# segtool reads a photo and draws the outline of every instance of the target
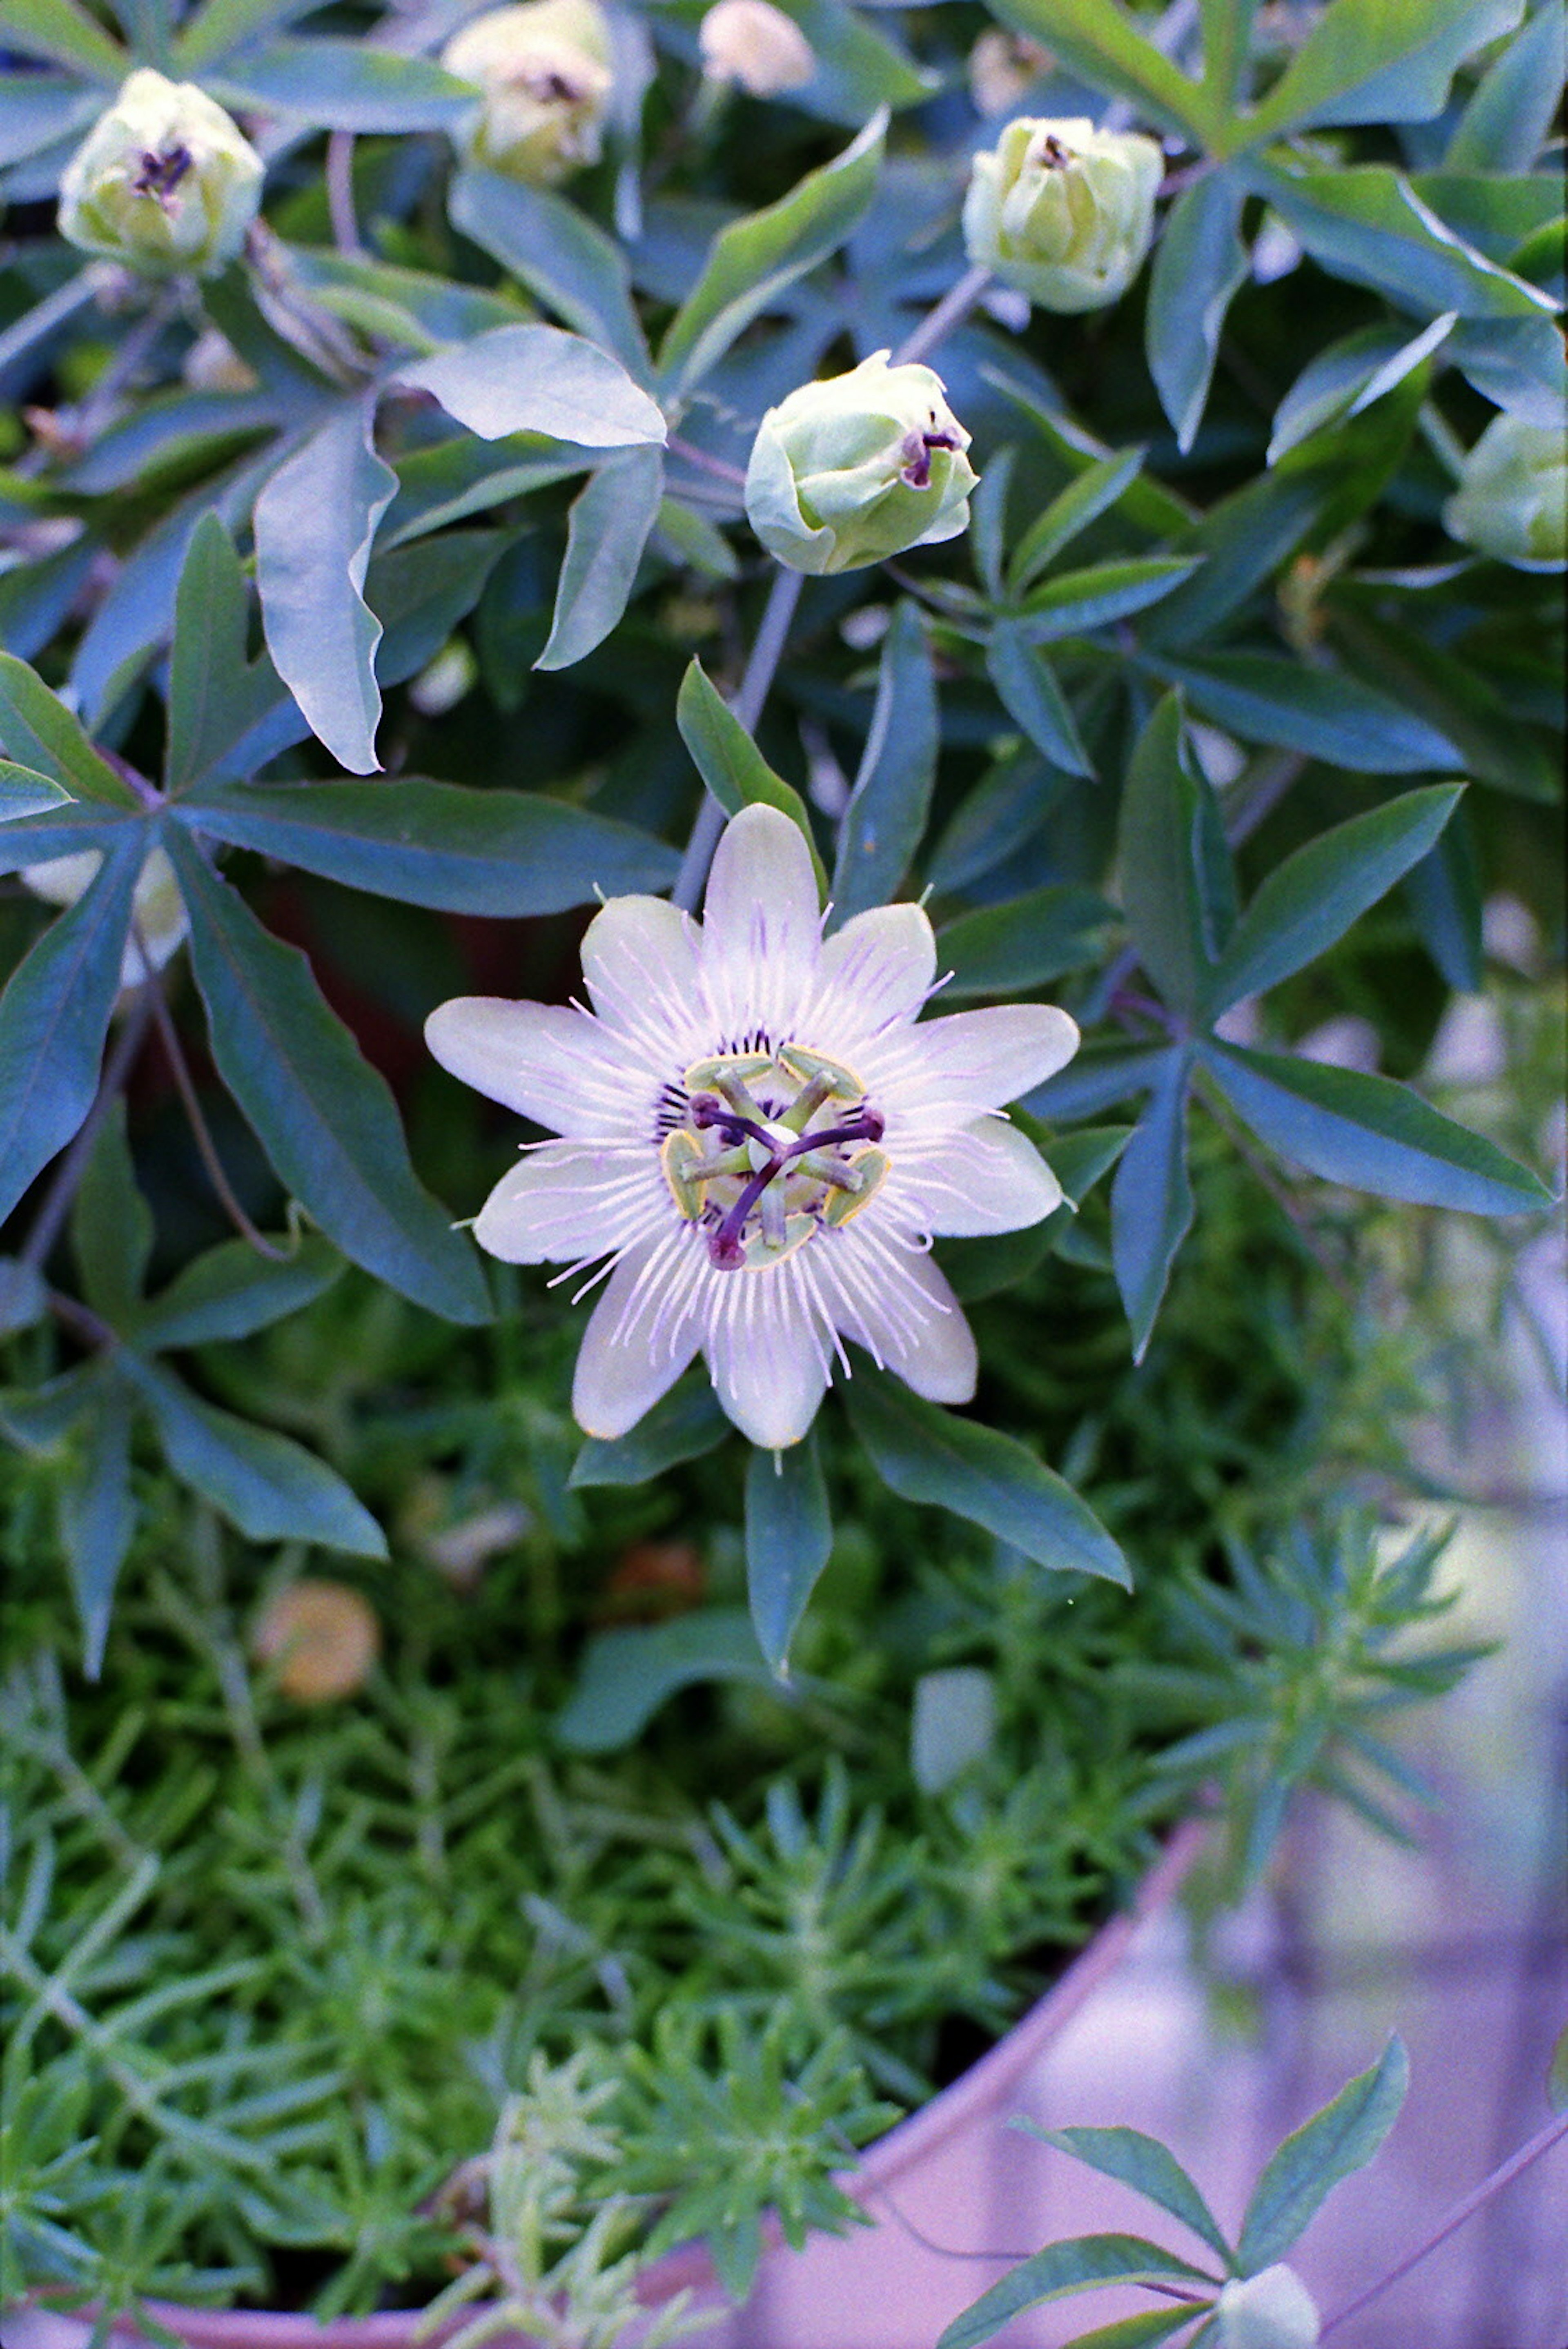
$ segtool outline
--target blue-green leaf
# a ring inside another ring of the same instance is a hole
[[[242,1239],[222,1243],[192,1260],[160,1294],[134,1311],[128,1323],[139,1349],[154,1350],[186,1348],[250,1336],[314,1300],[337,1279],[343,1269],[343,1258],[321,1239],[307,1235],[299,1240],[285,1262],[270,1261]]]
[[[915,1682],[909,1744],[911,1775],[926,1795],[940,1795],[989,1754],[995,1739],[997,1708],[995,1674],[982,1667],[961,1665],[926,1671]]]
[[[778,1678],[787,1679],[789,1648],[811,1594],[828,1561],[833,1537],[826,1488],[814,1435],[810,1433],[803,1441],[779,1453],[753,1448],[745,1485],[745,1539],[750,1609],[757,1638],[769,1666]]]
[[[1002,0],[994,12],[1006,23],[1033,37],[1093,87],[1128,99],[1140,115],[1169,130],[1193,132],[1199,146],[1207,145],[1216,117],[1207,96],[1135,26],[1116,0]]]
[[[1164,2145],[1135,2128],[1075,2127],[1044,2129],[1024,2120],[1015,2125],[1101,2173],[1120,2180],[1179,2220],[1210,2247],[1229,2268],[1231,2255],[1228,2241],[1196,2184]]]
[[[1552,1195],[1534,1174],[1482,1138],[1434,1110],[1407,1087],[1380,1076],[1210,1040],[1199,1047],[1206,1065],[1226,1100],[1272,1149],[1324,1179],[1400,1200],[1483,1215],[1529,1214],[1551,1204]]]
[[[207,78],[212,92],[229,107],[257,110],[325,129],[391,134],[452,128],[476,107],[473,86],[446,72],[431,58],[400,55],[365,40],[320,36],[308,39],[281,38],[231,60]]]
[[[1033,588],[1023,600],[1015,625],[1030,645],[1040,646],[1105,626],[1162,600],[1191,574],[1201,559],[1194,554],[1137,558],[1103,564],[1060,574]]]
[[[1248,144],[1275,139],[1301,127],[1426,120],[1442,111],[1454,72],[1466,57],[1519,24],[1525,0],[1331,0],[1272,89],[1243,127]]]
[[[1168,1046],[1109,1043],[1096,1040],[1084,1046],[1066,1069],[1023,1099],[1022,1106],[1039,1118],[1065,1122],[1093,1116],[1147,1089],[1165,1067]]]
[[[122,1330],[136,1313],[153,1241],[153,1218],[136,1184],[127,1139],[125,1101],[118,1095],[103,1115],[78,1189],[71,1218],[71,1244],[88,1304],[112,1327]]]
[[[1552,297],[1500,266],[1461,239],[1421,200],[1404,175],[1386,164],[1357,164],[1330,171],[1289,170],[1258,163],[1248,173],[1255,193],[1264,194],[1306,249],[1330,273],[1382,292],[1397,308],[1426,316],[1452,311],[1462,316],[1509,317],[1552,312]]]
[[[32,816],[16,815],[0,823],[0,873],[10,874],[34,864],[112,845],[126,823],[140,828],[137,818],[93,802],[64,801]]]
[[[1192,1222],[1193,1201],[1186,1166],[1186,1112],[1191,1063],[1189,1053],[1173,1050],[1152,1089],[1148,1107],[1120,1157],[1111,1195],[1113,1267],[1132,1333],[1134,1360],[1143,1360],[1176,1255]]]
[[[1304,2230],[1333,2187],[1373,2158],[1398,2116],[1408,2085],[1408,2064],[1403,2043],[1396,2036],[1377,2064],[1348,2083],[1336,2097],[1283,2141],[1268,2163],[1249,2202],[1237,2248],[1237,2265],[1242,2275],[1254,2274],[1281,2260]]]
[[[631,298],[629,273],[623,252],[581,209],[561,197],[489,171],[472,166],[454,174],[447,201],[452,224],[494,258],[569,327],[614,354],[637,377],[649,367],[646,341]]]
[[[1450,336],[1457,322],[1454,313],[1445,313],[1412,338],[1400,328],[1380,326],[1362,329],[1325,347],[1309,363],[1276,410],[1266,461],[1272,466],[1292,449],[1337,420],[1350,419],[1391,389]],[[1506,327],[1533,323],[1506,321]]]
[[[1235,887],[1214,793],[1188,750],[1179,697],[1164,697],[1138,740],[1125,784],[1120,819],[1118,863],[1124,909],[1141,962],[1172,1007],[1190,1016],[1206,1002],[1215,962],[1226,941]]]
[[[1461,993],[1479,993],[1484,983],[1483,905],[1479,855],[1462,802],[1431,850],[1410,869],[1403,880],[1406,897],[1423,944],[1449,986]]]
[[[1246,652],[1208,656],[1201,663],[1161,664],[1161,673],[1179,680],[1199,714],[1242,738],[1291,750],[1355,772],[1394,774],[1455,767],[1462,763],[1453,743],[1425,719],[1348,672],[1317,669],[1276,655]]]
[[[91,1681],[99,1676],[117,1583],[134,1533],[137,1514],[130,1485],[131,1411],[122,1381],[110,1375],[95,1377],[84,1392],[84,1406],[72,1431],[70,1464],[59,1495],[59,1528],[84,1642],[83,1671]]]
[[[810,847],[820,895],[827,896],[827,877],[815,843],[806,805],[794,788],[775,774],[735,714],[693,657],[684,674],[677,702],[677,723],[680,735],[709,791],[728,814],[735,814],[748,803],[758,802],[774,806],[798,825]]]
[[[1046,884],[1020,896],[961,916],[938,931],[939,968],[951,973],[943,989],[944,1001],[976,995],[1022,994],[1098,958],[1107,927],[1117,920],[1116,909],[1096,891],[1077,884]]]
[[[374,398],[347,400],[286,460],[256,498],[254,515],[257,581],[268,651],[317,737],[343,765],[358,774],[377,770],[375,734],[381,707],[372,663],[382,627],[361,594],[376,525],[397,488],[397,477],[374,450]]]
[[[35,815],[62,804],[71,804],[71,795],[57,782],[30,768],[9,761],[0,761],[0,822],[9,822],[16,818]]]
[[[907,599],[898,605],[883,643],[876,703],[862,761],[842,823],[832,888],[836,926],[860,911],[890,900],[912,862],[925,831],[936,774],[940,739],[939,712],[929,650],[918,608]]]
[[[859,1362],[843,1392],[855,1429],[883,1480],[904,1499],[942,1506],[986,1529],[1047,1569],[1085,1572],[1131,1588],[1130,1571],[1119,1547],[1075,1490],[1012,1437],[926,1402],[890,1376]]]
[[[975,2349],[993,2337],[1011,2318],[1049,2301],[1100,2284],[1176,2282],[1189,2284],[1214,2282],[1201,2271],[1145,2239],[1117,2233],[1068,2239],[1053,2244],[1019,2264],[944,2330],[936,2349]]]
[[[364,1557],[384,1559],[388,1548],[380,1528],[338,1475],[292,1440],[201,1401],[167,1371],[126,1350],[119,1358],[121,1371],[151,1414],[172,1474],[208,1501],[251,1541],[300,1540]]]
[[[1463,108],[1445,151],[1443,167],[1449,171],[1502,173],[1530,171],[1549,134],[1563,88],[1565,46],[1568,36],[1561,0],[1546,0],[1530,17],[1505,50],[1492,62]]]
[[[1247,995],[1264,991],[1321,956],[1431,849],[1459,802],[1463,785],[1441,785],[1410,792],[1331,829],[1286,858],[1268,874],[1237,926],[1213,979],[1210,1007],[1219,1012]]]
[[[400,383],[430,392],[454,419],[487,441],[526,430],[593,450],[663,446],[667,429],[660,408],[612,355],[580,335],[539,323],[503,326],[399,369]]]
[[[871,203],[879,177],[887,127],[887,112],[879,110],[848,148],[830,164],[809,173],[778,203],[728,226],[718,234],[697,284],[669,325],[658,355],[659,376],[672,396],[683,397],[713,367],[746,326],[776,300],[784,289],[827,258],[842,245]]]
[[[48,58],[55,63],[84,72],[97,80],[119,84],[130,70],[131,60],[91,14],[76,0],[9,0],[4,26],[8,45],[26,55]]]
[[[674,879],[679,859],[668,846],[639,828],[537,794],[400,777],[393,787],[375,781],[200,788],[182,802],[182,814],[192,826],[231,844],[252,849],[355,888],[446,911],[509,918],[558,912],[604,895],[663,891]]]
[[[59,783],[70,797],[132,809],[140,803],[130,785],[96,750],[77,718],[25,663],[10,654],[0,653],[0,746],[11,758]]]
[[[994,625],[985,654],[988,674],[1007,712],[1048,761],[1074,774],[1092,779],[1094,771],[1065,698],[1049,665],[1031,642],[1023,622],[1004,618]]]
[[[629,600],[646,544],[656,520],[663,492],[663,460],[658,448],[635,449],[600,467],[590,478],[570,509],[566,552],[560,575],[549,638],[534,666],[549,672],[569,667],[595,649],[618,625]]]
[[[186,74],[209,66],[216,59],[275,27],[303,16],[325,5],[325,0],[204,0],[181,29],[173,52],[178,68]]]
[[[1020,594],[1031,585],[1061,551],[1104,512],[1113,507],[1140,471],[1146,453],[1141,448],[1132,448],[1092,462],[1039,512],[1020,539],[1008,566],[1008,585],[1012,595]],[[986,478],[996,471],[993,459]]]
[[[759,1650],[750,1614],[743,1609],[706,1609],[689,1613],[661,1625],[612,1630],[591,1637],[585,1649],[578,1685],[553,1725],[557,1741],[571,1751],[597,1754],[614,1751],[629,1744],[669,1698],[684,1687],[715,1680],[769,1684],[772,1675]]]
[[[215,513],[207,513],[193,532],[181,573],[170,670],[165,777],[170,793],[179,793],[214,768],[289,696],[265,649],[253,663],[247,653],[249,595],[244,573],[223,524]]]
[[[8,1216],[36,1174],[74,1135],[87,1114],[97,1088],[104,1039],[120,982],[122,957],[130,928],[132,894],[145,851],[140,826],[128,823],[81,899],[53,920],[16,968],[0,998],[0,1222]]]
[[[682,1377],[625,1436],[615,1439],[589,1438],[583,1444],[568,1480],[572,1487],[639,1485],[673,1465],[709,1454],[732,1433],[732,1424],[722,1409],[704,1364],[699,1364]]]
[[[191,920],[191,953],[219,1072],[255,1130],[280,1177],[321,1228],[351,1257],[408,1296],[454,1320],[472,1323],[488,1319],[488,1298],[473,1254],[414,1175],[395,1106],[384,1080],[363,1061],[348,1030],[322,998],[305,956],[271,936],[232,887],[215,875],[179,825],[169,824],[165,836]]]
[[[1227,310],[1248,272],[1248,254],[1238,233],[1247,188],[1236,175],[1220,169],[1182,192],[1168,214],[1156,252],[1146,315],[1146,344],[1150,372],[1182,451],[1190,449],[1201,421]]]

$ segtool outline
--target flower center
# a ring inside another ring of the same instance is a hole
[[[165,206],[193,165],[193,158],[183,143],[176,143],[165,150],[146,150],[140,155],[139,173],[132,184],[134,193],[152,196]]]
[[[702,1226],[711,1263],[721,1270],[761,1269],[781,1260],[825,1228],[841,1227],[865,1206],[884,1180],[890,1162],[879,1146],[886,1124],[853,1071],[808,1048],[786,1043],[772,1052],[726,1053],[699,1061],[684,1073],[686,1122],[665,1134],[659,1153],[665,1178],[682,1218]]]
[[[952,451],[959,446],[954,435],[940,428],[933,410],[930,419],[930,429],[911,429],[905,437],[901,450],[903,459],[900,478],[907,486],[918,489],[929,488],[931,477],[931,452],[935,450]]]

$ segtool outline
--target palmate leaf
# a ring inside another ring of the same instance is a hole
[[[1055,2299],[1101,2284],[1174,2282],[1186,2285],[1213,2283],[1216,2280],[1148,2240],[1120,2233],[1078,2237],[1052,2244],[1015,2267],[943,2331],[936,2349],[975,2349],[992,2339],[1012,2317]]]
[[[299,40],[283,37],[233,58],[207,77],[213,93],[230,108],[260,111],[323,129],[391,134],[453,128],[474,106],[473,88],[424,57],[403,56],[365,41],[332,36]]]
[[[1281,655],[1241,652],[1207,656],[1201,662],[1160,663],[1161,673],[1181,683],[1196,710],[1212,722],[1248,740],[1292,750],[1355,772],[1397,774],[1454,768],[1459,762],[1454,745],[1426,719],[1351,674],[1306,667]]]
[[[1142,1361],[1174,1261],[1193,1219],[1193,1199],[1186,1165],[1186,1113],[1192,1058],[1189,1050],[1172,1049],[1154,1082],[1147,1110],[1120,1156],[1111,1196],[1113,1268],[1132,1332],[1134,1361]]]
[[[1116,0],[1003,0],[994,12],[1015,29],[1035,37],[1092,86],[1130,100],[1138,112],[1168,130],[1191,132],[1199,145],[1210,143],[1211,110],[1209,97],[1135,27]]]
[[[117,1096],[102,1117],[75,1198],[70,1226],[71,1246],[88,1305],[114,1329],[124,1328],[139,1305],[154,1237],[151,1215],[136,1185],[126,1133],[126,1108],[123,1096]]]
[[[385,1081],[362,1060],[348,1032],[322,998],[305,956],[271,936],[232,887],[213,874],[181,825],[170,823],[165,836],[191,920],[191,953],[219,1072],[254,1129],[281,1179],[317,1224],[350,1257],[407,1296],[453,1320],[471,1323],[488,1319],[488,1299],[474,1257],[413,1174],[395,1106]]]
[[[176,796],[210,771],[286,698],[287,691],[265,649],[253,663],[248,657],[249,593],[243,567],[220,518],[208,512],[193,532],[180,576],[170,674],[165,777],[167,790]]]
[[[1454,72],[1467,56],[1518,26],[1525,0],[1331,0],[1274,87],[1250,119],[1242,118],[1239,144],[1278,139],[1293,129],[1357,123],[1422,121],[1442,112]]]
[[[555,1737],[571,1751],[607,1754],[630,1744],[662,1703],[683,1688],[710,1681],[772,1683],[750,1615],[744,1609],[702,1609],[655,1626],[618,1629],[597,1634],[587,1641],[576,1689],[554,1723]]]
[[[1234,876],[1215,796],[1188,748],[1179,696],[1167,695],[1138,738],[1127,775],[1120,816],[1118,861],[1125,916],[1141,962],[1172,1007],[1190,1016],[1207,1003],[1215,967],[1234,920]]]
[[[1236,2266],[1242,2275],[1254,2274],[1281,2260],[1299,2237],[1334,2186],[1372,2159],[1398,2116],[1408,2085],[1408,2062],[1402,2042],[1394,2037],[1377,2064],[1347,2084],[1336,2097],[1283,2141],[1267,2164],[1249,2203],[1236,2252]]]
[[[244,1240],[223,1242],[191,1261],[161,1292],[127,1315],[123,1325],[142,1351],[182,1349],[249,1336],[311,1302],[337,1280],[343,1270],[343,1258],[322,1240],[306,1234],[283,1263],[268,1260]]]
[[[1092,462],[1039,512],[1020,538],[1007,568],[1009,590],[1016,595],[1027,589],[1061,551],[1104,512],[1112,508],[1141,470],[1146,451],[1136,447]]]
[[[9,654],[0,652],[0,745],[10,757],[57,782],[69,796],[119,808],[135,808],[139,803],[131,788],[95,748],[78,719],[25,662]]]
[[[71,804],[71,794],[57,782],[30,768],[9,761],[0,761],[0,822],[10,822],[16,818],[35,815],[59,806]]]
[[[58,1525],[83,1636],[83,1669],[89,1680],[99,1678],[110,1620],[114,1593],[135,1530],[136,1512],[130,1484],[131,1409],[122,1379],[107,1369],[83,1389],[84,1407],[72,1432],[72,1469],[59,1495]]]
[[[1452,231],[1417,195],[1406,176],[1386,164],[1359,164],[1333,171],[1302,171],[1253,161],[1246,167],[1251,191],[1266,198],[1312,255],[1331,274],[1383,293],[1398,309],[1428,316],[1453,311],[1462,317],[1505,318],[1551,313],[1552,297],[1488,259]]]
[[[192,74],[261,35],[304,17],[326,5],[326,0],[205,0],[181,28],[173,49],[177,69],[182,74]]]
[[[787,1679],[789,1646],[815,1587],[827,1563],[833,1537],[825,1483],[813,1433],[779,1454],[753,1447],[745,1485],[745,1539],[749,1599],[753,1622],[763,1654],[775,1675]]]
[[[1095,772],[1064,694],[1043,655],[1032,644],[1024,622],[1010,617],[999,620],[992,628],[986,650],[986,666],[992,683],[1008,713],[1047,760],[1073,774],[1091,778]]]
[[[1444,156],[1444,169],[1458,172],[1499,173],[1530,170],[1548,137],[1563,87],[1566,30],[1562,0],[1548,0],[1532,13],[1510,46],[1492,62],[1461,111]]]
[[[862,910],[891,900],[913,860],[925,830],[937,769],[940,722],[929,650],[918,608],[906,598],[896,608],[883,644],[876,703],[860,767],[842,821],[832,888],[835,927]]]
[[[7,44],[27,55],[83,71],[98,81],[118,84],[130,70],[131,60],[87,8],[78,5],[78,0],[8,0],[4,22]]]
[[[1096,891],[1079,884],[1051,883],[1000,904],[959,916],[938,931],[939,968],[951,974],[943,988],[944,1001],[979,995],[1021,994],[1096,960],[1107,931],[1118,919],[1116,908]]]
[[[1179,2220],[1211,2248],[1230,2269],[1232,2256],[1227,2240],[1196,2184],[1162,2143],[1134,2128],[1072,2127],[1046,2129],[1023,2119],[1013,2125],[1105,2175],[1122,2181]]]

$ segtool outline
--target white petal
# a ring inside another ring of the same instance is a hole
[[[898,1165],[897,1205],[903,1211],[907,1198],[929,1231],[955,1236],[981,1236],[1013,1231],[1038,1223],[1062,1204],[1060,1181],[1020,1130],[998,1118],[987,1117],[949,1136],[921,1163]]]
[[[513,1263],[576,1262],[607,1255],[641,1237],[655,1236],[675,1212],[650,1145],[604,1146],[563,1141],[530,1153],[502,1179],[489,1196],[474,1225],[474,1238],[491,1254]]]
[[[817,963],[815,989],[806,1023],[814,1031],[797,1040],[852,1061],[860,1042],[900,1023],[912,1021],[930,989],[936,974],[936,945],[930,923],[922,907],[908,902],[872,908],[856,916],[823,945]]]
[[[865,1347],[880,1365],[900,1376],[918,1393],[937,1402],[960,1403],[972,1399],[978,1374],[978,1357],[972,1332],[946,1278],[927,1256],[863,1230],[859,1222],[843,1234],[849,1246],[835,1249],[827,1262],[836,1293],[833,1318],[845,1335]]]
[[[899,1106],[919,1110],[938,1106],[971,1116],[1015,1101],[1064,1067],[1079,1046],[1079,1030],[1068,1014],[1054,1006],[1022,1004],[966,1011],[924,1023],[888,1041],[887,1070],[881,1080],[886,1089],[897,1086]]]
[[[425,1040],[435,1059],[462,1081],[550,1130],[585,1139],[628,1139],[651,1134],[660,1078],[648,1070],[627,1042],[586,1012],[567,1008],[490,998],[463,998],[440,1005],[426,1020]]]
[[[640,895],[612,898],[592,919],[582,940],[582,972],[597,1018],[632,1041],[662,1075],[675,1077],[708,1046],[709,1020],[702,1005],[694,926],[686,915],[664,900]]]
[[[803,833],[790,819],[771,807],[753,803],[730,821],[719,843],[707,888],[701,933],[701,960],[705,989],[718,1030],[711,1050],[762,1030],[774,1040],[793,1034],[802,1005],[808,997],[819,951],[820,915],[811,855]]]
[[[766,1449],[784,1449],[802,1440],[809,1430],[828,1383],[831,1360],[825,1326],[803,1275],[803,1259],[821,1243],[812,1241],[795,1256],[766,1270],[711,1275],[724,1288],[714,1299],[704,1349],[719,1399],[729,1416],[754,1444]]]
[[[608,1441],[626,1433],[672,1385],[695,1355],[701,1332],[696,1314],[680,1309],[689,1299],[692,1257],[689,1247],[673,1263],[668,1240],[635,1246],[616,1268],[591,1317],[577,1358],[572,1398],[573,1415],[587,1433]]]

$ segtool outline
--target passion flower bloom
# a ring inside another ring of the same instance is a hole
[[[438,1007],[425,1030],[432,1053],[453,1075],[562,1137],[535,1145],[494,1189],[474,1224],[481,1246],[510,1262],[601,1265],[609,1276],[578,1353],[572,1409],[588,1433],[612,1439],[630,1428],[701,1352],[725,1411],[755,1444],[778,1449],[805,1435],[848,1339],[931,1401],[961,1403],[975,1391],[975,1341],[952,1291],[929,1254],[932,1234],[992,1235],[1035,1224],[1061,1203],[1060,1184],[1028,1140],[996,1111],[1061,1069],[1077,1048],[1078,1029],[1060,1009],[1028,1004],[918,1020],[936,981],[935,936],[922,908],[905,902],[860,913],[825,940],[809,851],[799,829],[778,811],[754,804],[728,823],[714,860],[701,926],[664,900],[633,895],[607,902],[585,933],[582,965],[592,1009],[465,998]]]
[[[82,249],[117,260],[147,275],[164,276],[188,272],[203,277],[220,271],[239,253],[260,206],[264,161],[223,109],[192,83],[176,82],[148,67],[130,74],[118,96],[64,168],[60,186],[58,225],[63,237]]]
[[[963,231],[968,255],[1045,309],[1070,315],[1106,305],[1118,298],[1136,277],[1152,242],[1155,200],[1164,172],[1161,149],[1147,136],[1098,130],[1085,119],[1044,119],[1021,117],[1007,124],[994,150],[976,154],[963,209]]]

